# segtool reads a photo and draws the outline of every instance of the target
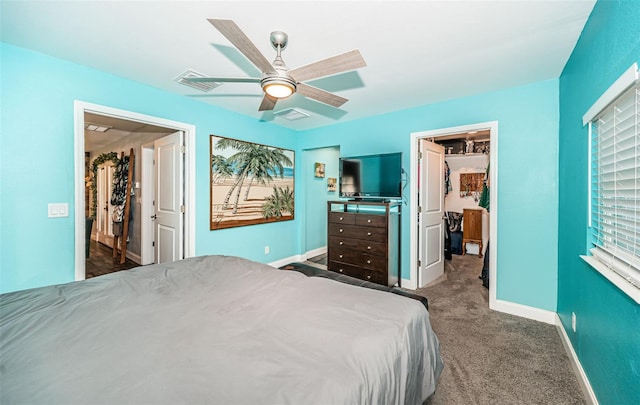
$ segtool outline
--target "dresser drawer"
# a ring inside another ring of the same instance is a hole
[[[386,228],[364,227],[353,225],[346,225],[331,223],[330,222],[328,232],[330,236],[341,236],[345,238],[351,238],[379,242],[386,242]]]
[[[335,272],[367,281],[374,282],[380,284],[387,281],[382,279],[384,278],[377,272],[371,270],[360,268],[344,263],[333,261],[329,261],[328,269]]]
[[[387,252],[387,247],[385,243],[358,239],[346,238],[342,236],[332,236],[329,241],[329,245],[330,249],[335,249],[346,248],[358,251],[358,252],[381,256],[385,256]]]
[[[379,215],[371,215],[359,214],[355,216],[355,224],[357,225],[375,227],[386,227],[386,217]]]
[[[329,214],[328,219],[330,223],[338,223],[351,224],[351,225],[355,224],[356,219],[355,221],[356,214],[352,213],[338,212],[329,212]]]
[[[339,248],[330,250],[328,259],[331,260],[353,265],[359,267],[382,272],[387,271],[387,261],[385,256],[378,256],[366,254],[362,252],[354,251],[347,248]]]

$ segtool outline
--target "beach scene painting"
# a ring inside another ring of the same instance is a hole
[[[294,151],[235,139],[210,135],[211,207],[210,229],[214,230],[242,226],[289,220],[294,220]]]

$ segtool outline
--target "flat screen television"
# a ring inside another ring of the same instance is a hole
[[[340,197],[344,198],[380,200],[402,198],[402,152],[392,153],[346,157],[340,158],[339,165],[340,174],[339,179],[339,189]]]

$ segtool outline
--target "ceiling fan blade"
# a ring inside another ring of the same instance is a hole
[[[262,79],[254,78],[223,78],[201,77],[196,77],[192,78],[185,78],[187,81],[196,83],[207,82],[218,82],[223,83],[223,82],[246,83],[260,83]]]
[[[277,98],[269,96],[266,93],[263,99],[259,108],[259,111],[264,111],[273,110],[276,104],[277,100]]]
[[[257,67],[264,73],[276,74],[276,72],[273,66],[244,33],[232,20],[216,19],[208,19],[209,22],[221,33],[243,54]]]
[[[315,87],[302,83],[297,83],[297,92],[304,96],[321,102],[330,105],[334,107],[339,107],[349,100],[337,95]]]
[[[318,61],[304,66],[289,70],[288,72],[297,82],[301,82],[314,79],[339,73],[352,70],[366,66],[366,63],[358,50],[354,50],[349,52]]]

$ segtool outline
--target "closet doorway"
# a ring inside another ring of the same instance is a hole
[[[498,209],[497,192],[497,152],[498,122],[490,122],[411,133],[410,196],[409,206],[410,220],[410,265],[411,271],[409,285],[413,288],[420,288],[433,279],[424,282],[420,278],[422,265],[421,260],[421,253],[425,248],[424,234],[420,228],[419,220],[421,207],[420,190],[425,187],[429,172],[420,173],[421,166],[420,153],[424,142],[431,142],[444,148],[444,160],[451,163],[457,159],[456,168],[456,181],[449,184],[449,191],[457,198],[452,198],[443,206],[462,213],[466,207],[480,208],[475,200],[482,195],[471,186],[471,180],[481,172],[485,172],[486,167],[490,166],[488,181],[491,186],[489,190],[490,209],[488,215],[488,229],[487,239],[492,242],[488,251],[489,269],[489,306],[494,309],[496,301],[497,269],[496,263],[497,253],[497,213]],[[481,251],[479,244],[475,246],[467,244],[470,248],[466,253],[478,256],[487,248],[483,242]],[[477,270],[479,276],[482,269],[482,260],[479,260],[480,266]],[[461,188],[460,178],[466,183]],[[482,287],[482,282],[478,279],[478,285]],[[460,167],[467,165],[471,168]]]
[[[98,239],[107,243],[114,234],[109,224],[108,197],[111,183],[108,177],[108,152],[116,152],[119,158],[124,151],[127,156],[132,148],[135,154],[134,177],[130,185],[134,195],[131,199],[134,220],[130,224],[129,233],[132,237],[127,245],[127,259],[125,264],[113,263],[114,271],[130,268],[136,265],[158,262],[156,258],[143,253],[142,246],[155,245],[155,235],[143,234],[142,229],[147,229],[148,223],[153,221],[149,212],[154,212],[154,195],[159,186],[153,180],[158,177],[154,173],[156,159],[147,153],[150,145],[179,134],[179,145],[174,145],[175,155],[180,164],[171,165],[176,171],[171,177],[181,180],[177,187],[170,187],[179,191],[175,209],[181,218],[174,232],[179,236],[178,249],[170,249],[177,254],[173,258],[177,260],[195,255],[195,127],[191,125],[117,109],[75,101],[75,139],[76,143],[75,170],[76,185],[75,212],[75,280],[84,280],[87,276],[87,247]],[[102,154],[104,177],[90,172],[93,168],[91,162]],[[100,188],[95,195],[88,193],[87,181],[93,185],[100,181]],[[87,227],[91,222],[86,218],[94,216],[93,236],[86,235]],[[102,199],[99,205],[93,201],[98,195]],[[97,207],[106,212],[97,216]],[[99,244],[103,251],[108,247],[104,244]]]

